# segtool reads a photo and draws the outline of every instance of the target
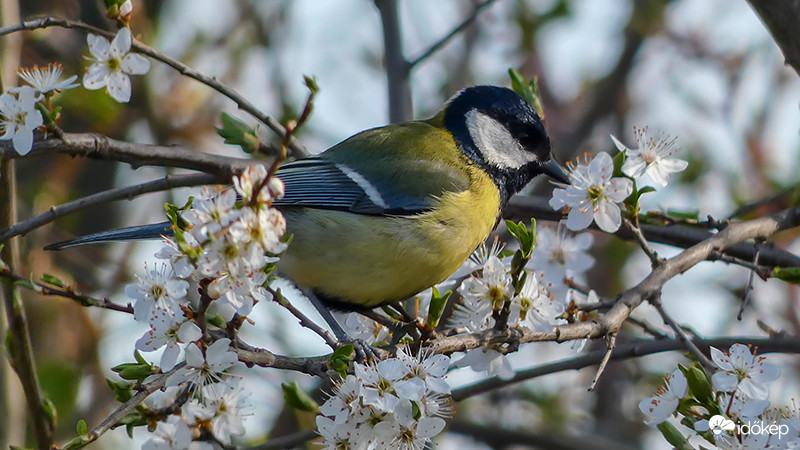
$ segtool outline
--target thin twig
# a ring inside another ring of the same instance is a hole
[[[262,112],[240,94],[212,77],[207,76],[180,62],[133,38],[131,47],[136,51],[146,55],[171,67],[183,75],[193,79],[212,88],[236,103],[239,108],[245,111],[264,124],[282,138],[287,132],[278,121]],[[41,29],[55,26],[70,29],[80,29],[104,36],[112,40],[115,34],[79,21],[55,17],[43,17],[7,27],[0,28],[0,36],[19,31]],[[308,151],[294,138],[289,145],[295,157],[305,157],[309,155]]]
[[[137,393],[119,407],[85,435],[82,440],[81,447],[95,441],[107,431],[120,425],[125,417],[130,413],[150,395],[156,391],[164,387],[167,377],[184,366],[180,364],[169,372],[161,375],[157,375],[151,380],[141,385]]]
[[[437,42],[416,58],[407,64],[412,68],[432,55],[445,45],[452,39],[476,20],[478,16],[484,9],[492,4],[496,0],[486,0],[480,4],[477,5],[470,15],[449,33],[442,38]]]
[[[328,331],[314,322],[307,316],[294,307],[288,299],[278,290],[274,290],[268,287],[268,291],[273,295],[273,299],[279,304],[286,309],[300,321],[301,326],[306,327],[321,337],[332,350],[336,350],[340,346],[338,340]]]
[[[650,298],[649,301],[656,309],[664,322],[674,331],[681,341],[685,344],[687,348],[706,369],[711,369],[716,367],[699,349],[679,324],[667,314],[662,305],[660,293]],[[699,337],[695,337],[695,339],[702,341]]]
[[[614,349],[616,342],[616,333],[608,334],[607,341],[607,350],[602,360],[601,360],[595,375],[587,391],[593,391],[601,375],[604,371]]]
[[[652,248],[640,229],[625,217],[623,221],[627,228],[633,235],[639,244],[640,247],[650,260],[652,268],[658,267],[663,261],[663,259],[659,257],[656,251]]]
[[[649,334],[658,339],[667,339],[671,338],[670,336],[649,323],[643,320],[638,319],[634,317],[628,317],[627,322],[631,323],[641,328],[645,332]]]
[[[82,209],[112,201],[125,199],[129,200],[142,194],[166,190],[170,188],[203,185],[221,181],[219,176],[201,173],[199,174],[175,175],[168,175],[163,178],[132,186],[111,189],[86,196],[74,201],[51,207],[48,211],[18,223],[10,227],[0,231],[0,241],[4,241],[14,236],[26,234],[33,230],[51,222],[58,218]]]
[[[771,273],[771,268],[760,264],[755,264],[751,261],[744,260],[736,257],[731,256],[718,252],[717,252],[709,257],[709,260],[715,260],[744,267],[758,275],[761,279],[766,281],[769,277]]]
[[[751,293],[753,288],[754,278],[756,274],[756,271],[750,271],[747,284],[744,291],[742,300],[737,316],[737,320],[742,321],[743,313],[749,303],[751,297]],[[756,266],[758,266],[760,250],[764,240],[756,240],[756,252],[753,263]]]
[[[36,293],[47,296],[55,296],[67,298],[75,301],[83,306],[106,309],[133,314],[133,307],[129,304],[123,305],[112,302],[106,298],[97,298],[86,295],[76,291],[69,287],[56,287],[50,284],[33,281],[24,277],[5,266],[0,268],[0,276],[12,280],[25,287],[29,287]]]

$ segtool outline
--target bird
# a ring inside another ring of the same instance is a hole
[[[553,158],[550,141],[540,116],[524,98],[506,87],[484,85],[468,87],[458,92],[431,118],[387,125],[362,131],[316,155],[283,164],[275,173],[284,183],[285,195],[272,203],[285,217],[288,231],[294,238],[277,265],[279,274],[316,295],[329,308],[347,311],[366,310],[404,300],[449,278],[496,228],[507,202],[537,175],[546,175],[560,183],[569,184],[569,178]],[[171,232],[166,223],[127,228],[83,237],[47,246],[51,250],[92,242],[160,237]]]

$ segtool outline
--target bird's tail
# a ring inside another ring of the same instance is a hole
[[[102,242],[127,241],[134,240],[157,239],[163,236],[172,236],[173,232],[169,221],[160,223],[122,228],[83,236],[45,246],[45,250],[59,250],[75,246],[86,244]]]

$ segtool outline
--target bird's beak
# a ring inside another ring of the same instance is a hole
[[[557,182],[569,185],[571,182],[568,176],[564,170],[556,161],[551,159],[549,162],[542,166],[542,173],[546,174]]]

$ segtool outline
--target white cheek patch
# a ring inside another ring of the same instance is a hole
[[[375,186],[360,174],[359,173],[343,164],[336,164],[336,167],[350,179],[357,184],[374,204],[387,210],[388,206]]]
[[[466,112],[466,126],[475,144],[484,157],[487,163],[505,169],[518,169],[527,164],[538,160],[535,153],[526,151],[517,139],[513,137],[506,127],[491,117],[474,109]]]

